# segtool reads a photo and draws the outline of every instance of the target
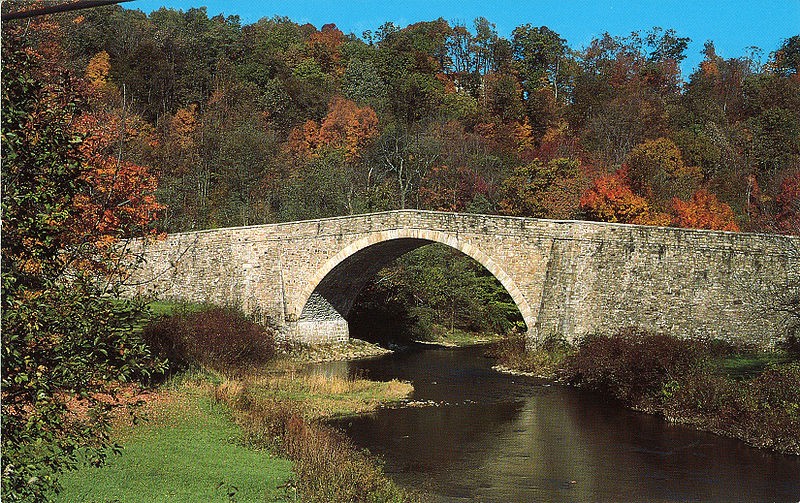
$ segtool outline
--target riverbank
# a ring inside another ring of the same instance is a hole
[[[356,494],[374,493],[378,501],[413,501],[415,497],[397,488],[383,474],[379,463],[373,458],[358,451],[345,438],[323,425],[327,419],[369,412],[407,397],[413,389],[410,384],[398,381],[380,382],[303,374],[301,363],[279,358],[275,364],[258,373],[232,379],[208,370],[191,370],[177,375],[158,388],[146,394],[146,401],[138,412],[144,421],[119,418],[111,437],[122,446],[121,455],[111,457],[102,468],[87,468],[65,474],[62,479],[64,489],[57,501],[67,502],[112,501],[138,502],[161,501],[316,501],[356,500]]]
[[[740,439],[752,446],[800,456],[800,360],[796,352],[778,349],[771,352],[758,351],[752,348],[738,348],[720,341],[706,342],[685,340],[628,329],[611,336],[592,336],[574,347],[563,341],[546,341],[537,350],[525,352],[524,339],[519,337],[505,341],[494,348],[493,355],[498,358],[498,370],[542,377],[596,391],[617,400],[629,408],[662,417],[666,421],[689,425],[701,430]]]
[[[88,466],[76,471],[63,474],[60,478],[63,490],[54,501],[68,503],[119,501],[127,503],[221,501],[280,501],[285,499],[285,488],[292,478],[292,464],[290,460],[276,456],[268,450],[248,448],[244,443],[244,431],[236,424],[232,409],[213,399],[211,376],[178,376],[158,389],[138,396],[147,400],[137,412],[142,419],[134,422],[127,416],[118,418],[112,432],[112,440],[121,446],[119,454],[108,457],[105,465],[99,468]]]
[[[414,388],[408,383],[392,380],[386,382],[313,374],[304,370],[308,362],[372,357],[388,353],[385,349],[360,341],[326,347],[277,346],[269,330],[252,323],[235,310],[215,308],[176,308],[158,305],[163,314],[144,328],[144,339],[156,356],[168,359],[171,378],[152,389],[128,399],[142,404],[137,413],[144,421],[120,417],[111,436],[122,447],[120,456],[112,456],[102,468],[87,468],[63,475],[64,491],[58,501],[208,501],[222,499],[232,501],[399,501],[417,501],[417,496],[397,487],[384,475],[379,460],[353,447],[345,437],[323,424],[333,418],[366,413],[408,397]]]

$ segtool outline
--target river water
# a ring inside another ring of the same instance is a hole
[[[436,502],[613,502],[636,501],[661,502],[693,501],[704,502],[800,502],[800,456],[787,456],[750,448],[741,442],[671,424],[650,416],[631,411],[594,394],[532,378],[502,374],[491,369],[493,360],[483,357],[483,347],[451,349],[435,348],[391,355],[380,359],[314,365],[311,371],[344,375],[363,375],[376,380],[402,379],[413,382],[415,406],[380,410],[376,413],[334,422],[358,445],[384,458],[386,472],[401,485],[429,493]]]

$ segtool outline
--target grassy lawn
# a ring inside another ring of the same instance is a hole
[[[200,311],[205,307],[204,304],[172,301],[163,301],[160,300],[147,303],[151,312],[154,316],[169,315],[179,313],[190,313]]]
[[[229,409],[224,405],[212,401],[204,391],[185,391],[165,393],[166,398],[147,406],[151,420],[134,428],[127,425],[119,427],[117,432],[124,449],[121,455],[111,457],[103,468],[87,468],[61,476],[64,489],[57,500],[63,502],[197,502],[228,501],[249,502],[282,501],[283,490],[277,488],[291,477],[292,464],[288,460],[276,458],[266,451],[247,448],[240,444],[241,429],[232,422]]]

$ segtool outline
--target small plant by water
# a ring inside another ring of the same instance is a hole
[[[524,334],[515,331],[491,346],[488,355],[498,359],[500,367],[519,372],[523,372],[540,377],[553,379],[557,378],[566,358],[574,352],[575,348],[562,338],[548,338],[533,347],[527,347]]]

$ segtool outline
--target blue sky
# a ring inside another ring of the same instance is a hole
[[[679,36],[692,38],[683,71],[696,66],[702,58],[701,51],[706,40],[714,40],[719,56],[728,57],[745,56],[748,47],[757,46],[764,50],[765,59],[785,38],[800,34],[800,0],[751,1],[743,0],[648,1],[574,0],[541,0],[537,1],[475,0],[397,0],[390,2],[367,0],[280,0],[248,0],[235,2],[219,0],[138,0],[122,4],[125,8],[141,10],[148,13],[162,6],[185,10],[192,7],[206,6],[210,16],[222,13],[239,15],[244,25],[265,17],[282,15],[302,24],[307,22],[319,27],[326,23],[335,23],[342,31],[359,35],[365,30],[374,30],[388,20],[402,26],[415,22],[440,18],[471,24],[474,17],[483,16],[496,24],[500,35],[508,37],[515,27],[527,23],[537,26],[545,25],[557,32],[574,48],[584,47],[594,38],[606,31],[613,35],[624,35],[656,26],[675,29]]]

